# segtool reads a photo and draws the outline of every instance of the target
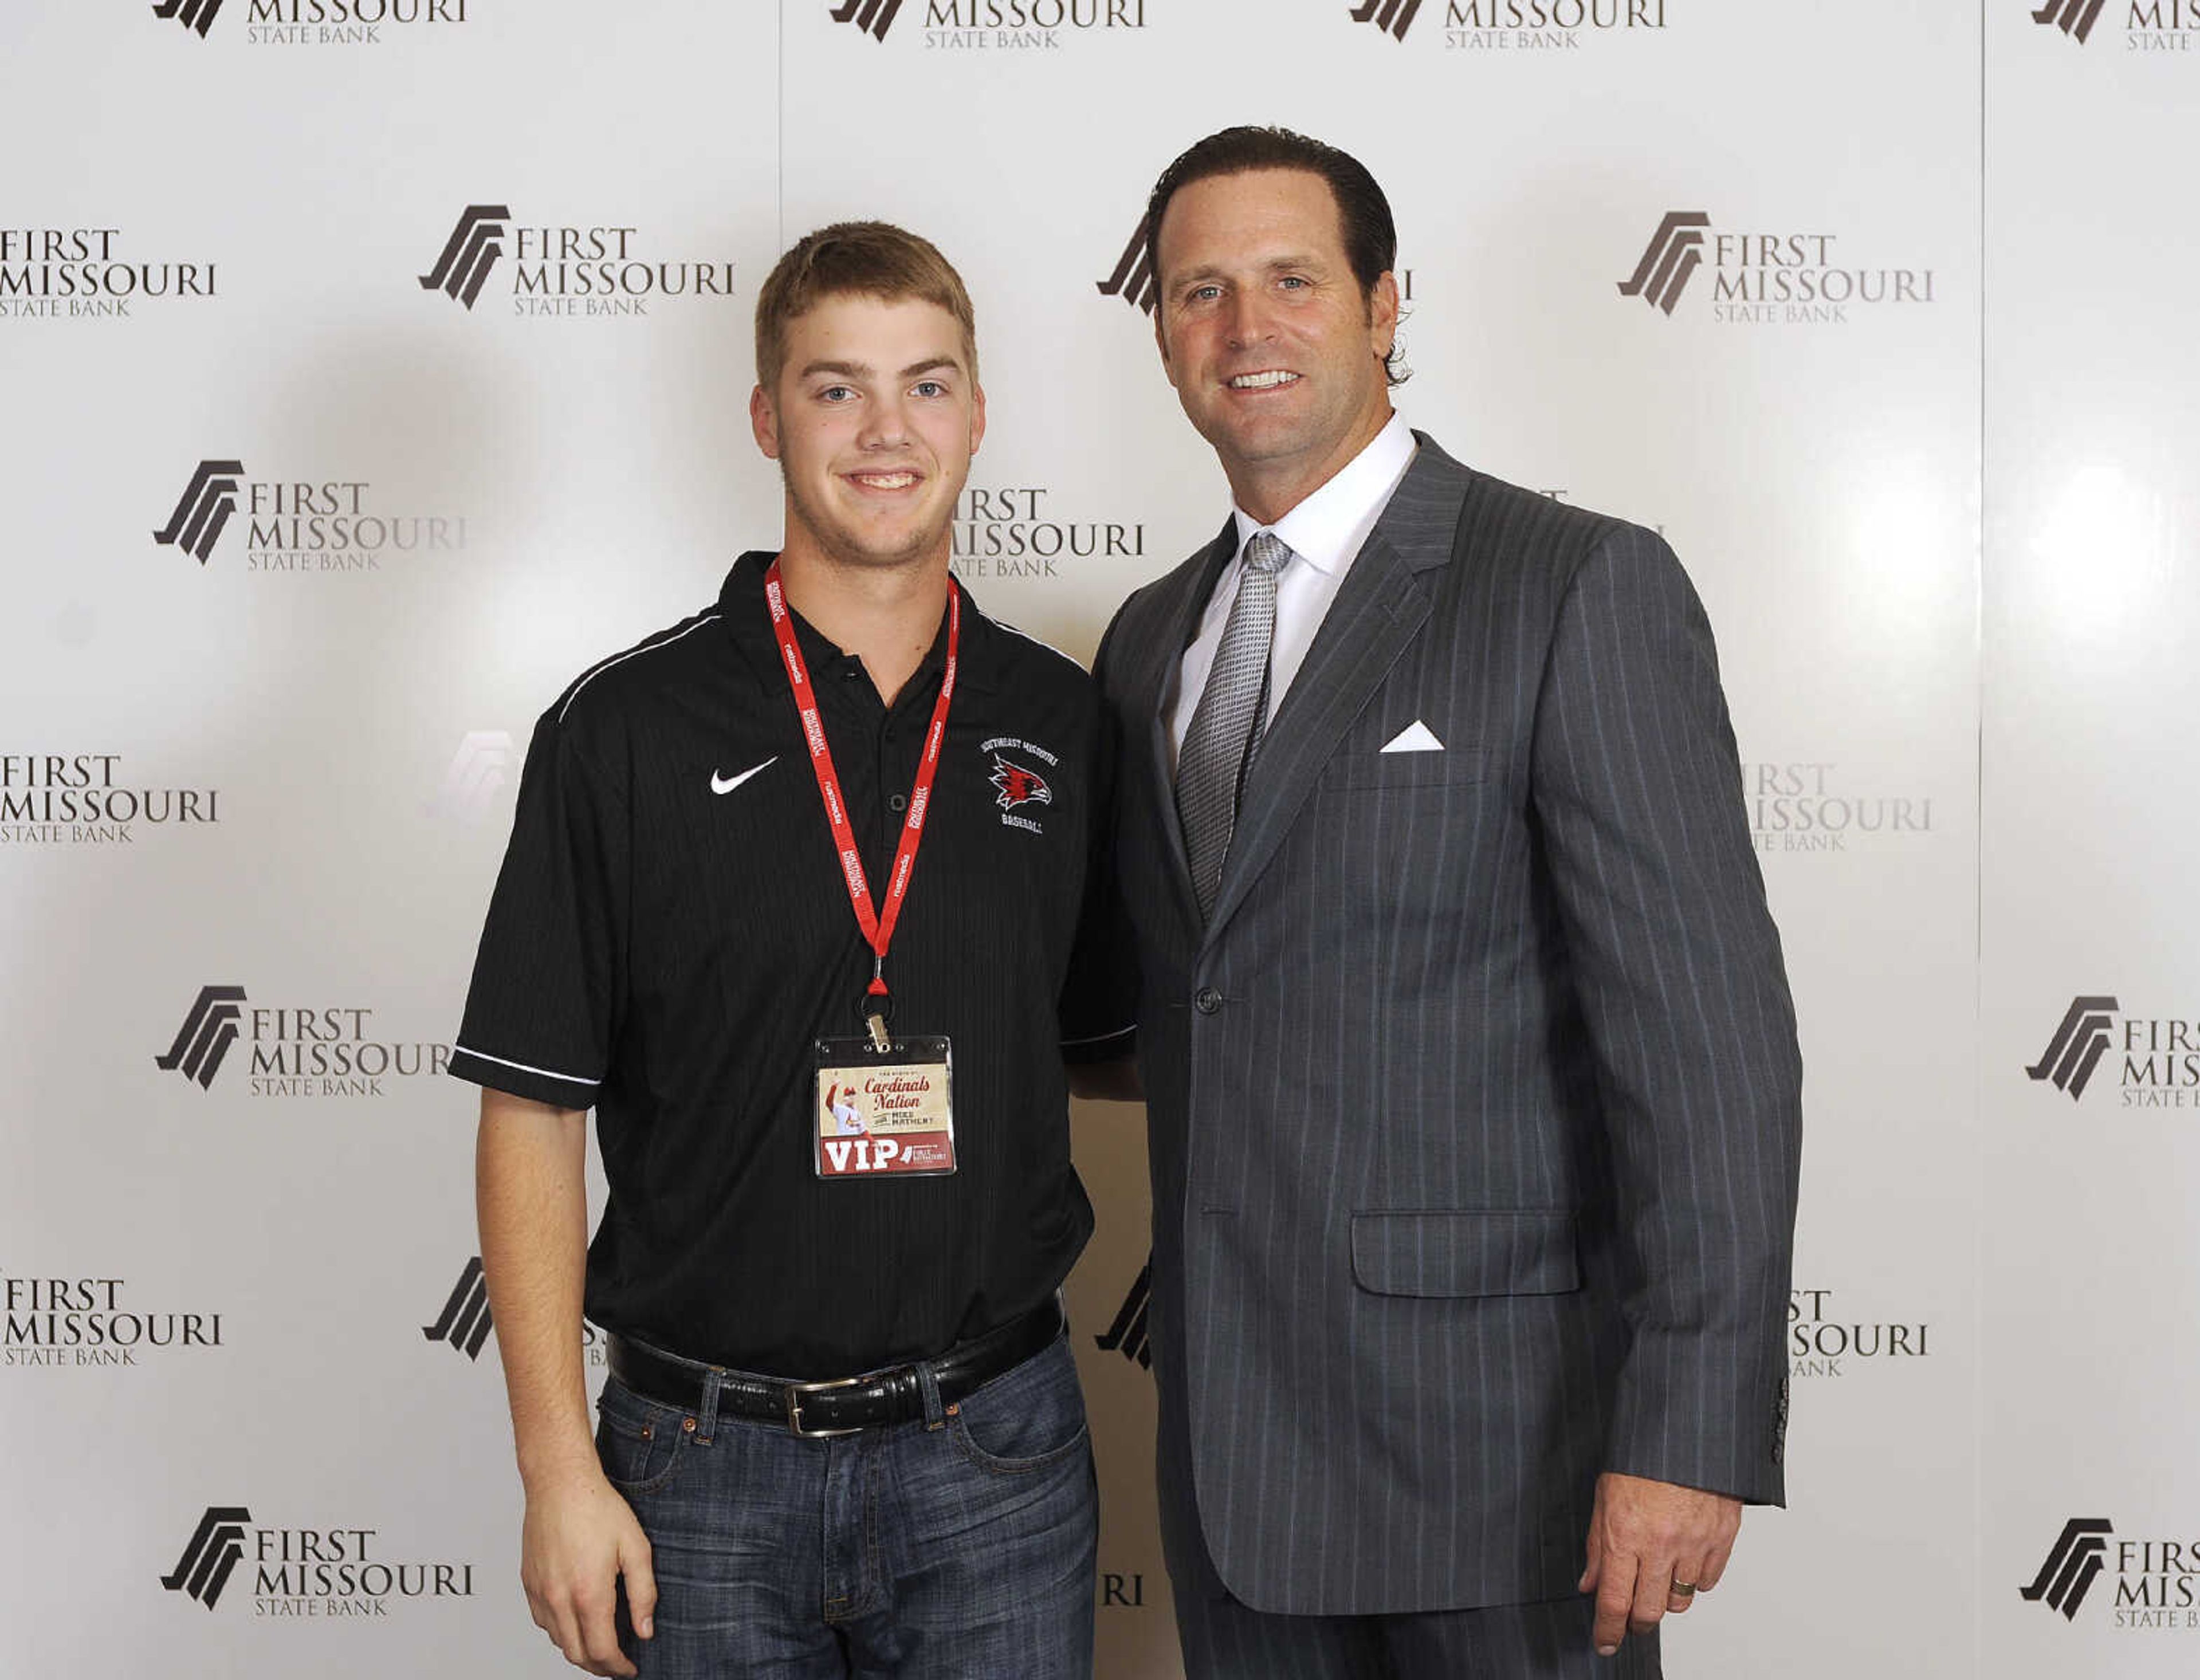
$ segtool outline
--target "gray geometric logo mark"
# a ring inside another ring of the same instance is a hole
[[[235,509],[244,467],[237,460],[204,460],[200,463],[165,528],[154,532],[154,540],[161,545],[182,545],[204,565]]]
[[[243,1508],[209,1508],[202,1518],[173,1572],[161,1578],[161,1585],[171,1591],[182,1590],[212,1611],[233,1568],[243,1556],[243,1525],[252,1521],[250,1512]]]
[[[2034,23],[2057,26],[2082,45],[2086,43],[2104,5],[2104,0],[2047,0],[2032,15]]]
[[[1378,29],[1390,31],[1398,41],[1403,42],[1423,0],[1365,0],[1350,14],[1353,22],[1374,22]]]
[[[221,7],[224,0],[163,0],[153,7],[154,15],[163,20],[178,18],[186,27],[194,29],[204,38]]]
[[[903,3],[903,0],[846,0],[830,14],[831,20],[839,23],[853,22],[859,31],[867,31],[881,42],[884,41]]]
[[[509,731],[470,731],[464,736],[447,769],[437,795],[428,804],[429,814],[473,820],[483,816],[509,779],[508,769],[514,753],[514,741]]]
[[[237,1005],[246,999],[243,989],[234,985],[202,987],[167,1053],[156,1057],[156,1066],[164,1070],[178,1070],[205,1088],[209,1088],[231,1045],[237,1041],[241,1012]]]
[[[2039,1062],[2025,1070],[2033,1081],[2049,1080],[2076,1101],[2082,1094],[2098,1062],[2109,1047],[2113,1013],[2120,1008],[2117,999],[2105,996],[2081,996],[2075,999],[2062,1018]]]
[[[1618,284],[1624,296],[1642,295],[1647,303],[1670,316],[1693,273],[1701,263],[1702,230],[1710,225],[1709,215],[1698,212],[1670,212],[1662,220],[1630,279]]]
[[[478,1256],[471,1258],[435,1324],[423,1327],[424,1337],[430,1341],[445,1341],[470,1360],[477,1359],[493,1327],[482,1261]]]
[[[1150,316],[1156,304],[1156,288],[1148,249],[1146,219],[1143,215],[1109,278],[1096,283],[1097,289],[1104,296],[1120,295],[1126,303]]]
[[[2022,1599],[2033,1603],[2044,1600],[2051,1611],[2060,1611],[2067,1619],[2074,1619],[2093,1581],[2104,1569],[2105,1537],[2114,1531],[2108,1519],[2072,1519],[2067,1523],[2032,1584],[2020,1590]]]
[[[508,207],[473,205],[465,208],[430,273],[418,277],[423,289],[442,289],[471,311],[503,248],[499,241],[512,217]]]
[[[1132,1286],[1108,1332],[1094,1339],[1102,1351],[1120,1351],[1124,1357],[1150,1369],[1151,1356],[1149,1332],[1151,1263],[1150,1258]]]

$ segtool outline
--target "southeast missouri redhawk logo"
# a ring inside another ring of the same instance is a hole
[[[1052,796],[1045,781],[1035,773],[1012,763],[997,753],[993,756],[993,770],[990,779],[998,790],[998,804],[1006,811],[1028,803],[1050,804]]]

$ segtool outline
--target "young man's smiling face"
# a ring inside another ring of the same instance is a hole
[[[945,309],[921,300],[835,293],[787,323],[785,360],[770,390],[758,386],[750,402],[753,430],[762,452],[781,464],[787,493],[787,545],[805,545],[840,565],[898,566],[946,558],[954,511],[984,430],[984,402],[961,326]]]
[[[1345,254],[1340,210],[1326,180],[1304,169],[1261,169],[1191,181],[1169,199],[1156,239],[1160,300],[1156,322],[1164,365],[1189,419],[1215,450],[1243,505],[1257,518],[1271,522],[1345,465],[1381,428],[1390,414],[1384,363],[1398,324],[1395,282],[1387,273],[1365,295]]]

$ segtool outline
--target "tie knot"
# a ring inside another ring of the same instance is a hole
[[[1243,557],[1245,567],[1266,575],[1272,575],[1279,570],[1293,552],[1284,542],[1271,531],[1257,531],[1248,541]]]

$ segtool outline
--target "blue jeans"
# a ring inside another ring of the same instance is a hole
[[[804,1439],[775,1426],[717,1414],[714,1387],[699,1413],[664,1406],[608,1380],[600,1402],[599,1453],[611,1482],[629,1502],[651,1542],[658,1594],[653,1639],[635,1640],[621,1605],[621,1643],[646,1680],[718,1680],[718,1677],[878,1677],[1084,1680],[1091,1675],[1097,1501],[1082,1397],[1068,1342],[1061,1337],[1050,1348],[945,1409],[927,1378],[926,1418],[834,1439]]]

